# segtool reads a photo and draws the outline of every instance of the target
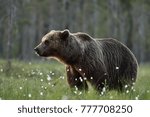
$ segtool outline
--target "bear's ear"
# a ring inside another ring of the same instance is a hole
[[[68,29],[63,30],[65,31],[61,31],[60,37],[63,39],[65,39],[69,37],[70,33]]]

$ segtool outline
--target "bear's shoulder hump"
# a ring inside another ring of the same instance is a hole
[[[84,41],[88,41],[92,40],[92,37],[89,35],[85,33],[79,32],[78,33],[74,33],[74,37],[75,36]]]

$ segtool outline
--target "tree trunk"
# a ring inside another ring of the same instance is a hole
[[[7,36],[7,42],[6,57],[7,62],[6,67],[6,73],[10,73],[9,72],[11,68],[11,55],[12,57],[11,52],[12,46],[13,32],[13,25],[15,13],[14,10],[15,7],[14,2],[13,0],[9,0],[8,2],[10,3],[8,4],[9,6],[7,9],[8,18],[7,21],[8,28],[7,29],[7,34],[6,32]]]

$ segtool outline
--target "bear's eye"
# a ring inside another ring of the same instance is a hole
[[[49,41],[47,40],[45,40],[44,43],[47,47],[49,45]]]

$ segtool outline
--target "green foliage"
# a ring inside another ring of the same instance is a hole
[[[57,100],[62,99],[67,100],[65,99],[82,100],[100,100],[125,99],[150,99],[150,79],[149,81],[150,76],[149,73],[150,69],[150,65],[142,65],[140,66],[138,78],[134,88],[131,89],[133,90],[125,90],[127,91],[121,93],[116,91],[106,91],[100,94],[98,94],[89,84],[90,88],[91,89],[87,92],[83,92],[74,90],[71,92],[67,83],[66,79],[65,66],[55,61],[43,62],[36,61],[28,62],[22,62],[14,60],[13,59],[11,71],[8,75],[5,70],[5,67],[6,61],[2,60],[0,60],[0,99],[23,99],[27,100],[31,99],[39,99],[37,100],[45,99],[43,100],[55,99]]]

